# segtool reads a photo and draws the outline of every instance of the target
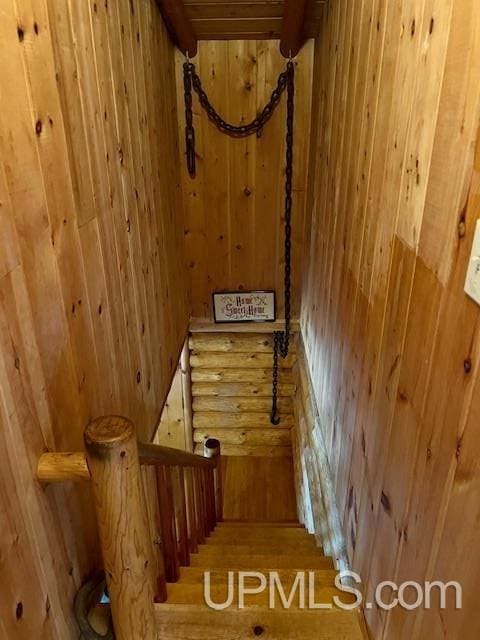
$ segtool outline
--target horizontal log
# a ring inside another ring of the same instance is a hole
[[[190,349],[196,352],[249,353],[273,353],[273,344],[274,340],[272,335],[262,333],[258,334],[226,333],[222,334],[210,333],[204,334],[195,334],[190,337],[189,342]],[[294,345],[292,344],[291,353],[295,351]]]
[[[77,482],[90,480],[90,474],[87,464],[85,452],[67,453],[49,452],[40,456],[37,468],[37,479],[43,483],[66,482]],[[184,451],[148,444],[139,443],[138,447],[140,462],[143,465],[215,468],[217,462]]]
[[[197,382],[192,384],[192,395],[195,397],[200,396],[223,397],[234,397],[241,396],[246,397],[250,396],[265,397],[271,397],[272,393],[272,387],[271,383],[260,384],[246,383],[209,383]],[[281,382],[278,386],[278,395],[283,397],[288,396],[294,396],[296,388],[294,384],[284,384]]]
[[[84,452],[74,453],[59,453],[53,452],[41,455],[37,467],[37,478],[41,483],[60,482],[64,482],[68,481],[75,482],[90,480],[90,474],[86,460],[86,455]]]
[[[250,397],[244,398],[240,397],[226,398],[204,397],[195,397],[193,403],[193,411],[198,412],[206,411],[211,412],[234,413],[244,412],[263,413],[271,411],[272,398],[262,398]],[[278,406],[280,411],[293,415],[293,399],[288,397],[283,397],[278,399]]]
[[[271,383],[272,379],[272,367],[265,369],[222,369],[218,368],[206,369],[198,369],[192,370],[191,376],[192,382],[238,382]],[[293,374],[291,370],[285,369],[281,373],[283,383],[293,384]]]
[[[221,323],[217,324],[210,320],[197,319],[191,319],[189,330],[192,333],[264,333],[271,334],[276,331],[283,331],[285,328],[285,320],[278,320],[274,322],[265,322]],[[291,320],[291,328],[292,332],[298,332],[300,329],[300,324],[298,319]]]
[[[222,429],[240,429],[249,428],[253,429],[272,428],[269,413],[230,413],[208,412],[194,412],[193,425],[195,429],[211,428]],[[290,429],[294,423],[294,418],[292,414],[281,414],[281,422],[279,426]]]
[[[245,444],[256,445],[290,445],[291,441],[290,430],[274,428],[270,426],[270,428],[260,429],[255,428],[251,429],[217,429],[213,428],[203,429],[194,429],[194,442],[198,443],[202,443],[208,438],[215,438],[220,440],[222,447],[226,444],[234,444],[241,445]]]
[[[265,353],[221,353],[217,352],[207,353],[202,353],[192,352],[190,359],[190,363],[193,368],[226,368],[230,369],[253,368],[267,369],[272,367],[273,361],[272,354]],[[281,369],[288,368],[292,368],[296,361],[296,356],[293,353],[284,359],[279,357],[279,366]]]
[[[223,444],[222,442],[222,455],[235,457],[240,456],[263,457],[271,458],[274,457],[292,457],[292,450],[291,446],[281,446],[249,445],[237,445]],[[195,453],[200,455],[203,451],[203,444],[199,443],[195,445]]]

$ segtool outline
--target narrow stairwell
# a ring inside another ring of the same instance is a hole
[[[335,587],[336,572],[331,558],[323,555],[314,538],[299,524],[226,521],[218,524],[214,531],[199,548],[199,554],[191,554],[191,566],[181,569],[179,582],[168,585],[168,598],[166,603],[156,605],[160,640],[198,640],[206,638],[210,640],[237,640],[259,637],[270,640],[284,638],[288,640],[361,640],[365,638],[358,609],[346,610],[332,603],[335,595],[343,603],[352,604],[354,596]],[[301,589],[297,589],[288,608],[284,606],[278,586],[267,586],[260,591],[261,582],[259,575],[243,577],[245,588],[259,592],[245,595],[244,608],[239,608],[239,572],[252,572],[263,575],[268,583],[271,572],[276,572],[284,595],[287,601],[298,575],[303,575],[305,580],[305,600],[303,609],[300,593]],[[234,596],[232,604],[223,611],[215,610],[206,604],[204,584],[204,572],[210,572],[210,599],[217,604],[226,603],[228,595],[228,574],[233,571]],[[313,609],[309,600],[309,571],[314,575],[314,603],[332,604],[330,609]]]

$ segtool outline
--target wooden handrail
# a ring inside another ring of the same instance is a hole
[[[198,551],[198,544],[204,542],[222,518],[221,442],[212,438],[205,441],[205,458],[176,449],[137,442],[134,424],[120,416],[106,416],[93,421],[86,429],[84,438],[86,453],[46,453],[40,457],[36,475],[41,482],[78,481],[91,480],[107,584],[109,590],[113,623],[117,640],[131,640],[136,637],[151,640],[157,639],[154,602],[164,602],[167,597],[166,582],[176,582],[181,568],[190,564],[190,553]]]
[[[178,449],[150,444],[139,443],[139,451],[140,461],[142,465],[151,465],[156,466],[160,465],[169,466],[191,467],[210,468],[215,468],[216,464],[215,460],[210,459]]]
[[[37,467],[37,479],[43,483],[52,483],[69,481],[73,482],[90,481],[90,475],[85,452],[69,453],[49,452],[41,455]],[[159,466],[175,466],[195,468],[216,468],[216,460],[203,457],[180,450],[146,443],[138,443],[139,458],[142,465]]]

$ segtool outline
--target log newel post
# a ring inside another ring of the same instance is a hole
[[[135,428],[131,422],[121,417],[104,417],[96,420],[87,427],[85,434],[85,442],[99,528],[99,532],[116,640],[133,640],[137,638],[144,640],[157,640],[154,605],[153,572],[153,553],[149,538],[145,501],[141,476]]]
[[[219,440],[212,438],[208,438],[204,443],[204,456],[215,460],[216,464],[214,471],[215,493],[215,499],[216,521],[219,522],[223,521],[223,493],[221,459],[221,446]]]

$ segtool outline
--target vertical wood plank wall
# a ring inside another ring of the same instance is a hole
[[[480,635],[480,618],[476,601],[480,561],[479,444],[480,440],[479,307],[462,292],[476,219],[480,217],[480,147],[474,165],[474,151],[479,122],[480,86],[480,6],[477,0],[364,0],[353,3],[331,0],[316,46],[314,80],[314,118],[308,201],[313,207],[309,263],[305,275],[301,318],[303,335],[351,565],[363,578],[368,599],[380,580],[458,580],[464,585],[464,610],[407,611],[399,607],[388,613],[375,607],[365,611],[372,637],[393,640],[429,638],[474,639]]]
[[[0,493],[2,518],[1,539],[0,636],[7,638],[78,638],[78,629],[72,619],[72,599],[77,588],[99,556],[90,494],[73,487],[41,489],[34,480],[35,463],[43,450],[80,450],[83,430],[90,419],[107,412],[130,416],[144,437],[152,436],[186,335],[188,317],[183,258],[183,228],[173,53],[154,0],[125,0],[107,3],[90,0],[3,0],[0,11]]]
[[[189,277],[193,318],[208,318],[212,317],[211,292],[215,290],[277,289],[277,315],[283,314],[283,232],[286,102],[284,97],[276,113],[264,129],[260,138],[232,139],[219,132],[209,120],[194,95],[194,119],[197,147],[197,177],[193,181],[187,174],[185,163],[184,129],[185,125],[182,71],[184,57],[177,52],[177,82],[182,174],[185,199],[185,256]],[[199,43],[199,52],[195,62],[205,90],[221,115],[234,124],[250,122],[266,103],[275,87],[279,73],[285,68],[285,60],[280,54],[278,41],[205,41]],[[305,203],[311,112],[311,80],[313,57],[313,41],[309,41],[297,59],[293,238],[293,312],[298,316],[302,258],[304,254]]]

